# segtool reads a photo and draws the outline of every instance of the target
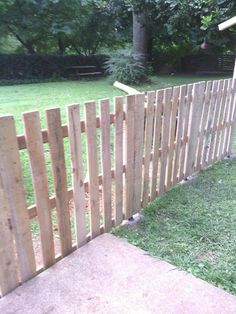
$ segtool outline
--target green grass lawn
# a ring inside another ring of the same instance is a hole
[[[230,292],[236,294],[236,261],[235,257],[236,247],[236,161],[223,161],[204,171],[200,172],[198,180],[190,184],[177,186],[143,210],[146,220],[134,227],[121,227],[114,230],[114,234],[127,239],[132,243],[142,248],[152,255],[156,256],[192,273],[197,276],[225,289]],[[57,107],[62,108],[62,122],[66,123],[66,114],[65,105],[72,103],[83,103],[88,100],[97,100],[103,98],[111,98],[117,95],[125,95],[113,87],[107,78],[94,81],[71,81],[5,86],[0,86],[0,115],[9,113],[15,116],[18,134],[23,132],[23,126],[21,120],[21,113],[25,111],[40,110],[42,124],[45,128],[45,117],[43,112],[46,108]],[[220,77],[174,76],[152,77],[152,82],[135,88],[142,91],[159,89],[170,86],[185,84],[201,80],[216,79]],[[28,205],[32,204],[34,199],[27,152],[22,150],[21,154]],[[50,191],[53,195],[53,188],[48,149],[48,144],[45,145]],[[68,142],[66,138],[65,142],[66,160],[67,168],[70,169],[70,160],[68,152]],[[33,233],[38,233],[37,225],[32,224]],[[71,186],[70,170],[68,171],[68,182]]]
[[[146,207],[143,211],[145,218],[141,223],[135,226],[125,226],[118,228],[113,231],[115,235],[126,239],[131,243],[143,249],[152,255],[160,258],[205,280],[236,295],[236,261],[235,257],[236,245],[236,160],[233,161],[222,161],[207,169],[200,172],[196,181],[183,185],[178,185],[161,197]]]

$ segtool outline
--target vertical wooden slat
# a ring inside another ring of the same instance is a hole
[[[82,148],[81,135],[80,112],[80,105],[71,105],[67,107],[68,127],[68,132],[71,158],[72,178],[73,197],[74,201],[75,215],[76,237],[76,241],[77,247],[81,247],[82,245],[86,244],[87,240],[86,233],[86,219],[85,196],[84,182],[83,163],[83,155]]]
[[[186,165],[188,156],[187,153],[187,147],[189,139],[190,119],[190,114],[192,103],[192,98],[193,84],[188,84],[187,87],[186,101],[185,102],[184,111],[183,116],[184,114],[184,121],[182,142],[181,149],[179,172],[178,181],[180,181],[185,178],[186,178]]]
[[[207,123],[207,119],[209,114],[210,104],[211,90],[212,86],[212,82],[210,81],[208,81],[206,85],[205,93],[204,98],[204,102],[201,121],[200,127],[199,142],[197,155],[196,170],[200,170],[202,163],[203,155],[204,151],[204,147],[203,145],[204,141],[204,137],[206,133]]]
[[[173,88],[168,88],[164,90],[164,107],[163,111],[162,132],[161,152],[160,165],[160,178],[158,194],[159,195],[163,194],[163,193],[166,189],[166,177],[168,161],[168,147],[170,132],[170,121],[172,102],[171,103],[172,92]]]
[[[214,147],[213,156],[213,160],[211,161],[215,162],[218,158],[219,149],[220,145],[220,140],[222,128],[222,124],[225,110],[226,105],[226,101],[228,88],[229,80],[224,80],[223,88],[223,92],[220,104],[220,108],[219,115],[217,122],[216,134]]]
[[[134,183],[133,181],[134,187],[134,191],[133,210],[133,214],[134,214],[140,211],[141,205],[142,182],[142,164],[143,158],[144,136],[144,107],[145,95],[143,94],[137,94],[135,100],[135,107],[134,136]]]
[[[178,176],[180,165],[180,160],[181,146],[183,141],[184,121],[184,113],[186,113],[186,96],[187,86],[185,85],[181,85],[183,86],[180,86],[179,105],[178,110],[178,119],[177,124],[176,139],[175,156],[174,160],[173,173],[172,180],[173,184],[176,184],[178,180]]]
[[[2,179],[2,183],[5,197],[6,197],[10,210],[10,218],[9,222],[13,229],[20,272],[21,282],[25,281],[32,277],[36,273],[35,259],[33,249],[32,238],[28,216],[25,194],[23,183],[22,171],[19,153],[14,120],[12,116],[0,117],[0,171]]]
[[[153,143],[154,141],[152,168],[151,189],[151,200],[152,202],[155,198],[157,194],[157,180],[158,170],[160,151],[159,152],[160,146],[160,139],[162,127],[162,116],[163,106],[164,90],[158,90],[156,96],[156,108],[155,112],[154,133],[154,138]]]
[[[100,100],[99,104],[100,108],[101,133],[101,140],[102,174],[102,178],[103,200],[103,206],[104,228],[104,232],[109,232],[112,227],[112,216],[111,193],[112,180],[111,175],[111,156],[110,149],[111,151],[110,142],[110,104],[109,99],[103,99],[105,100]]]
[[[135,105],[135,95],[129,95],[128,97],[127,95],[126,114],[126,118],[125,122],[126,130],[126,144],[125,142],[126,150],[126,157],[125,164],[126,168],[125,179],[125,193],[126,197],[125,212],[125,217],[128,218],[132,217],[133,211],[134,188],[134,137],[135,131],[134,127]]]
[[[38,218],[40,230],[41,246],[42,250],[43,264],[45,268],[51,266],[55,261],[55,256],[53,235],[51,218],[51,214],[49,200],[49,194],[48,185],[45,162],[43,142],[41,130],[39,112],[35,110],[34,112],[24,113],[23,116],[25,131],[26,140],[26,144],[29,155],[30,165],[31,166],[32,180],[34,189]]]
[[[144,167],[143,182],[142,201],[142,205],[144,208],[147,204],[149,200],[149,180],[150,174],[149,176],[150,166],[150,158],[152,146],[153,133],[154,113],[154,105],[156,92],[148,92],[147,95],[147,110],[145,124],[145,138],[144,159]]]
[[[208,114],[207,122],[206,131],[204,142],[204,149],[202,162],[202,166],[205,166],[208,162],[208,156],[210,145],[210,141],[211,129],[213,126],[213,119],[216,106],[216,101],[218,85],[218,81],[214,80],[216,81],[213,81],[211,93],[210,98],[210,106]]]
[[[186,172],[186,176],[192,175],[194,171],[197,157],[198,145],[199,126],[200,126],[201,117],[203,106],[204,91],[205,87],[205,82],[198,82],[200,83],[195,83],[193,87],[193,97],[191,114],[190,125],[191,125],[189,134],[189,138],[187,156]]]
[[[169,147],[169,153],[167,173],[167,181],[166,186],[167,184],[167,189],[168,191],[173,182],[172,181],[172,176],[174,168],[173,162],[175,143],[176,133],[177,107],[178,109],[179,99],[180,87],[178,86],[173,88],[172,107],[171,113],[170,128]]]
[[[212,163],[213,159],[213,153],[215,145],[214,146],[215,142],[216,135],[217,125],[219,117],[221,101],[222,97],[223,85],[223,80],[221,80],[218,82],[217,95],[215,106],[214,115],[212,125],[211,134],[211,138],[209,144],[209,150],[207,158],[207,163],[210,164]]]
[[[232,85],[231,96],[231,111],[230,115],[229,124],[226,137],[226,145],[225,143],[226,149],[225,147],[226,153],[227,155],[231,154],[233,140],[234,136],[234,132],[236,120],[236,79],[233,79]]]
[[[118,225],[122,222],[123,218],[123,96],[119,96],[121,97],[115,97],[114,101],[115,107],[115,147],[114,151],[115,161],[115,223],[116,227]]]
[[[86,123],[87,145],[87,157],[88,161],[89,183],[89,193],[90,215],[90,221],[91,237],[94,238],[100,234],[100,222],[99,199],[99,192],[98,169],[98,160],[97,143],[96,120],[96,102],[85,102],[86,114]]]
[[[231,99],[232,83],[232,79],[229,79],[228,82],[228,86],[226,98],[224,106],[225,107],[224,110],[223,118],[221,124],[221,130],[220,141],[219,145],[218,154],[217,158],[218,160],[224,157],[226,152],[224,151],[225,143],[226,139],[225,139],[227,128],[227,124],[229,123],[229,119],[231,107]]]
[[[63,139],[61,124],[60,108],[46,110],[47,125],[48,133],[48,137],[51,159],[53,176],[56,199],[56,206],[60,239],[62,257],[70,253],[72,249],[72,243],[70,223],[69,204],[67,189],[67,181],[64,150]]]
[[[13,232],[10,221],[10,209],[8,205],[7,200],[4,194],[2,179],[0,175],[0,294],[3,296],[18,286],[19,282],[17,271],[16,255],[14,250],[13,237]]]

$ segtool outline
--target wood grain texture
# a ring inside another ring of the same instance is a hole
[[[101,125],[101,147],[102,169],[102,181],[103,203],[103,209],[104,231],[109,232],[112,227],[112,214],[111,191],[112,186],[111,167],[111,159],[110,126],[110,103],[109,99],[99,100],[100,113]]]
[[[152,167],[151,188],[151,201],[152,201],[156,198],[157,194],[157,185],[158,169],[160,157],[161,134],[162,126],[162,118],[163,106],[164,94],[164,90],[158,90],[156,96],[156,104],[154,120],[154,125],[153,154]]]
[[[177,110],[179,105],[179,101],[180,87],[178,86],[173,88],[172,105],[171,115],[170,122],[170,127],[169,148],[169,154],[167,172],[167,178],[166,187],[168,191],[169,189],[173,183],[173,181],[172,176],[173,178],[174,165],[173,161],[175,150],[176,131],[177,117]]]
[[[199,129],[201,121],[201,117],[203,109],[203,102],[205,86],[205,82],[198,82],[200,83],[195,83],[193,86],[193,97],[191,110],[189,122],[190,122],[190,127],[189,138],[187,154],[186,173],[186,176],[193,174],[195,168],[197,156],[199,135]]]
[[[13,239],[13,232],[10,220],[10,209],[4,192],[3,183],[0,175],[0,292],[1,296],[3,296],[11,291],[19,285],[19,280],[17,272],[17,264],[15,251]]]
[[[81,134],[80,113],[80,105],[71,105],[67,107],[68,129],[71,159],[72,184],[75,216],[76,240],[77,247],[81,247],[83,245],[87,243],[86,226],[86,218],[85,195],[84,180],[82,150]]]
[[[133,213],[133,209],[134,191],[134,145],[135,123],[135,95],[129,95],[128,97],[127,95],[126,114],[125,126],[126,128],[125,149],[126,149],[125,153],[126,157],[125,164],[126,168],[125,179],[125,194],[126,198],[125,211],[125,217],[128,218],[132,217]]]
[[[46,110],[46,115],[48,134],[49,145],[53,177],[56,200],[56,205],[58,224],[62,256],[65,256],[71,252],[72,248],[72,242],[70,222],[69,206],[69,202],[67,190],[67,180],[64,149],[63,138],[61,126],[61,117],[59,108],[52,109]]]
[[[50,267],[55,261],[55,256],[53,234],[51,218],[51,213],[49,201],[49,193],[47,175],[45,163],[44,152],[40,122],[39,112],[38,111],[23,113],[23,117],[25,132],[27,149],[28,151],[30,164],[35,197],[37,209],[37,213],[39,224],[41,245],[43,261],[43,266],[46,268]]]
[[[137,94],[135,97],[135,108],[134,131],[134,179],[133,183],[134,187],[133,213],[134,214],[140,211],[141,207],[142,189],[142,169],[143,159],[144,137],[144,109],[145,95],[143,94]]]
[[[116,226],[120,224],[123,220],[123,96],[119,96],[121,97],[116,97],[114,98],[115,110],[115,147],[114,151],[115,161],[115,224]]]
[[[90,216],[90,224],[91,238],[95,238],[96,236],[100,235],[100,222],[99,199],[99,192],[98,169],[97,137],[96,126],[96,102],[85,102],[86,114],[86,124],[87,146],[87,158],[88,162],[89,182],[89,194]]]
[[[170,120],[172,104],[171,100],[172,96],[173,89],[172,88],[168,88],[164,90],[164,100],[163,111],[162,132],[161,150],[160,167],[160,179],[159,186],[158,195],[162,195],[165,191],[166,189],[167,177],[168,155],[168,146],[170,134]]]
[[[150,169],[150,158],[152,147],[153,135],[154,113],[154,104],[156,96],[156,92],[148,92],[147,95],[147,109],[145,123],[145,136],[144,153],[143,182],[142,201],[142,205],[144,208],[147,204],[149,200],[149,191],[150,185],[149,187],[150,173],[149,175]]]
[[[14,120],[12,116],[0,117],[0,171],[2,179],[3,192],[6,198],[6,200],[10,209],[10,217],[9,222],[13,230],[15,242],[21,282],[23,282],[29,279],[35,275],[36,270],[30,225],[26,209],[27,207],[23,181],[22,170],[19,153]]]

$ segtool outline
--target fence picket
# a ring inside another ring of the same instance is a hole
[[[115,105],[115,161],[115,224],[116,226],[120,224],[122,222],[123,218],[123,96],[119,96],[121,97],[115,97],[114,101]]]
[[[151,189],[151,201],[152,201],[156,198],[157,194],[157,182],[158,170],[160,155],[161,136],[162,124],[162,116],[163,106],[164,94],[164,90],[158,90],[156,96],[156,107],[155,111],[154,132],[154,142],[152,168]]]
[[[43,260],[43,264],[46,269],[55,262],[55,256],[53,234],[51,218],[51,214],[49,200],[49,194],[48,185],[45,162],[44,154],[44,150],[41,130],[39,113],[38,111],[23,113],[24,126],[25,128],[26,144],[29,156],[30,163],[34,190],[36,202],[38,219],[39,223],[41,244]]]
[[[204,148],[202,162],[202,166],[205,166],[208,162],[208,156],[210,144],[210,140],[211,130],[213,126],[213,120],[215,109],[218,85],[218,81],[213,81],[212,85],[212,89],[210,95],[210,101],[208,115],[207,119],[205,136],[204,143]]]
[[[199,138],[199,142],[197,155],[196,170],[199,171],[202,165],[202,161],[204,149],[203,143],[204,145],[204,139],[207,126],[207,119],[209,114],[210,104],[211,90],[212,86],[212,82],[210,81],[209,80],[206,84],[206,88],[205,91],[203,108],[201,121]]]
[[[149,200],[149,182],[150,174],[149,176],[150,166],[150,158],[152,146],[153,134],[154,112],[154,105],[155,97],[156,93],[152,91],[147,93],[147,110],[145,124],[145,142],[144,155],[143,184],[142,201],[142,205],[144,208],[147,204]]]
[[[135,95],[129,95],[128,97],[127,95],[126,114],[126,144],[125,142],[126,148],[126,157],[125,164],[126,168],[125,179],[125,194],[126,198],[125,211],[125,217],[128,218],[132,217],[133,213],[134,185],[134,137],[135,131],[134,127],[135,127],[134,123],[135,107]]]
[[[236,120],[236,79],[233,79],[231,91],[231,110],[230,115],[228,128],[226,138],[226,142],[225,146],[226,154],[229,155],[231,154],[233,140],[234,136],[234,132]]]
[[[96,102],[85,102],[86,112],[86,123],[87,145],[88,171],[89,173],[89,193],[90,215],[90,221],[91,237],[94,238],[100,234],[100,222],[99,199],[99,192],[98,169],[98,164],[97,143],[96,120]]]
[[[166,186],[167,184],[167,191],[173,183],[172,177],[174,168],[173,160],[175,149],[176,128],[177,124],[177,112],[179,104],[179,99],[180,87],[178,86],[173,88],[172,111],[171,109],[171,113],[170,128],[169,147],[169,155],[167,171],[167,181]]]
[[[13,238],[13,234],[11,226],[9,223],[10,219],[10,209],[6,198],[4,193],[3,184],[2,180],[0,175],[0,292],[2,296],[3,296],[18,286],[19,282],[17,271],[17,265],[16,256],[14,248]]]
[[[142,181],[142,167],[143,159],[144,137],[144,109],[145,95],[143,94],[137,94],[135,98],[135,106],[134,129],[134,179],[133,183],[134,187],[133,204],[133,214],[138,213],[141,207]]]
[[[177,121],[176,138],[175,156],[174,160],[173,171],[172,180],[173,184],[176,184],[178,180],[179,171],[180,167],[180,159],[181,147],[183,140],[183,134],[184,128],[183,130],[184,124],[184,118],[185,108],[186,100],[185,102],[187,87],[186,85],[181,85],[183,86],[180,86],[179,94],[179,98],[178,117]]]
[[[195,168],[196,162],[196,157],[198,146],[199,127],[201,119],[201,117],[203,106],[203,101],[205,85],[205,82],[201,82],[199,83],[195,83],[193,86],[193,98],[191,110],[190,129],[188,147],[187,153],[188,157],[186,167],[186,176],[188,176],[193,173]]]
[[[111,192],[112,183],[111,172],[111,164],[110,141],[110,107],[109,109],[110,104],[109,99],[103,99],[105,100],[100,100],[99,104],[100,108],[101,126],[101,130],[102,164],[102,178],[103,200],[103,206],[104,228],[104,232],[109,232],[112,227],[112,215]]]
[[[81,135],[80,112],[80,105],[71,105],[67,107],[68,127],[68,132],[70,148],[71,160],[72,176],[73,198],[74,202],[76,235],[76,241],[77,247],[81,247],[83,245],[87,242],[86,229],[86,218],[85,199],[84,178],[83,167],[82,148]]]
[[[0,170],[5,197],[10,209],[10,217],[9,222],[11,225],[13,230],[16,247],[17,256],[21,280],[22,283],[35,275],[36,269],[30,225],[26,209],[27,208],[23,181],[22,170],[19,153],[14,120],[12,116],[4,116],[0,118]]]
[[[69,203],[67,189],[67,181],[64,150],[63,139],[61,124],[61,117],[59,108],[46,110],[46,115],[48,134],[49,146],[51,158],[52,169],[56,199],[56,206],[59,232],[60,236],[61,249],[62,257],[70,253],[72,249],[72,241],[70,224]]]
[[[161,150],[160,167],[160,179],[159,186],[158,195],[162,195],[166,189],[166,177],[167,169],[168,161],[167,163],[168,157],[168,149],[169,137],[170,123],[170,119],[172,103],[171,101],[173,88],[168,88],[164,90],[164,100],[163,111],[162,132]]]

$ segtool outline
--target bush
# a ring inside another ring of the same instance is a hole
[[[147,76],[145,67],[141,62],[136,60],[130,55],[129,55],[119,54],[121,55],[116,55],[112,56],[109,60],[105,62],[105,67],[107,72],[110,76],[112,80],[117,80],[123,83],[128,84],[138,84],[147,80]]]

